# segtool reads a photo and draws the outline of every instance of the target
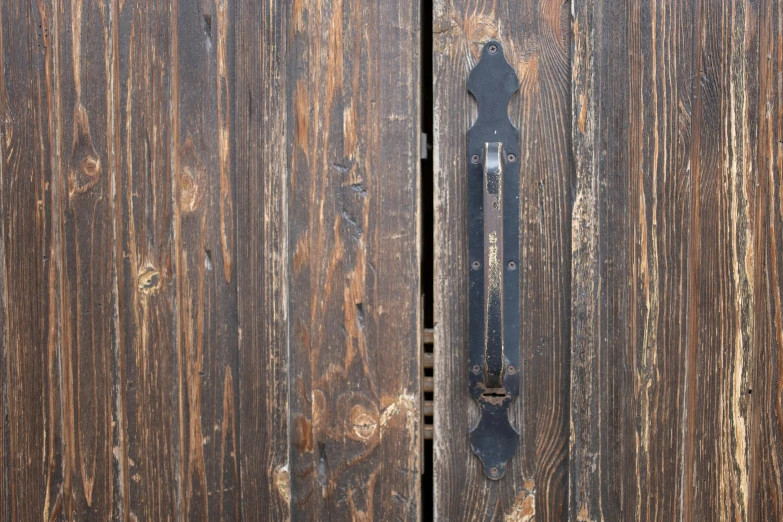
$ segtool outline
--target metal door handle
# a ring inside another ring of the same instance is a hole
[[[520,319],[519,296],[519,181],[519,134],[508,118],[508,104],[519,85],[516,73],[506,60],[500,42],[490,41],[483,47],[481,60],[469,74],[468,89],[478,102],[478,118],[467,134],[468,166],[468,244],[470,264],[468,313],[469,369],[469,391],[479,405],[481,416],[478,425],[469,432],[472,451],[481,459],[486,477],[497,481],[504,475],[507,463],[517,450],[520,436],[508,420],[508,408],[519,392],[519,327]]]

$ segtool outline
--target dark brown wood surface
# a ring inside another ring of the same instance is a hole
[[[54,135],[50,96],[52,88],[52,63],[51,34],[41,30],[42,21],[51,19],[51,8],[47,5],[38,6],[5,2],[2,6],[2,22],[0,107],[2,111],[2,161],[0,165],[2,221],[2,273],[0,277],[2,293],[2,396],[3,404],[2,457],[2,491],[0,495],[0,518],[6,520],[39,518],[45,505],[49,510],[54,503],[54,484],[63,483],[61,395],[59,389],[57,318],[59,293],[50,280],[60,281],[61,269],[55,258],[59,253],[51,217],[54,204],[51,186],[53,181]]]
[[[292,3],[287,36],[287,107],[290,198],[289,204],[290,442],[291,515],[295,520],[418,520],[420,507],[419,406],[419,194],[419,3],[403,1],[328,0]]]
[[[246,520],[290,520],[290,501],[288,385],[289,368],[288,279],[288,181],[286,100],[288,95],[286,75],[288,20],[288,1],[258,2],[251,0],[240,0],[234,12],[235,62],[234,118],[236,157],[234,164],[237,190],[237,281],[239,328],[239,396],[232,400],[240,412],[237,422],[231,426],[239,431],[239,447],[234,450],[241,463],[242,518]]]
[[[181,512],[186,520],[237,520],[240,515],[240,457],[238,451],[239,386],[235,228],[236,217],[232,161],[234,137],[232,123],[234,89],[229,77],[234,68],[233,58],[235,30],[232,26],[234,2],[223,0],[203,0],[199,2],[180,1],[172,5],[173,86],[171,102],[176,111],[171,122],[175,204],[174,262],[179,276],[176,283],[178,323],[178,381],[181,385],[179,411],[181,455],[179,463]]]
[[[4,420],[0,436],[0,520],[263,520],[308,519],[417,520],[420,512],[419,409],[419,58],[418,7],[405,2],[264,2],[239,1],[43,0],[36,2],[0,1],[0,210],[0,335],[0,382]]]
[[[435,446],[434,465],[435,513],[442,520],[562,520],[566,515],[568,486],[567,482],[570,296],[570,235],[572,186],[570,84],[570,4],[566,2],[531,1],[490,3],[465,0],[448,2],[440,0],[434,6],[433,43],[435,218]],[[521,369],[520,396],[512,403],[510,416],[521,435],[520,447],[501,482],[488,481],[468,442],[467,433],[478,421],[478,409],[467,390],[467,270],[467,221],[465,136],[476,115],[475,104],[466,89],[467,74],[477,60],[483,44],[491,38],[502,42],[507,58],[520,77],[520,91],[512,103],[510,118],[520,131]]]
[[[109,157],[111,132],[109,117],[111,95],[107,88],[110,76],[106,60],[109,43],[104,21],[109,13],[106,5],[63,5],[61,10],[52,4],[52,84],[50,95],[54,150],[51,221],[58,251],[51,257],[61,273],[59,280],[50,280],[51,290],[59,294],[57,316],[53,339],[59,343],[60,361],[49,360],[61,368],[60,381],[51,380],[61,393],[63,461],[63,483],[49,483],[53,500],[52,514],[62,511],[68,518],[78,513],[89,518],[112,510],[115,480],[111,442],[112,409],[113,273],[114,206],[111,196],[115,157]]]
[[[170,94],[177,89],[176,70],[172,66],[177,60],[170,20],[170,3],[125,2],[110,15],[114,52],[112,56],[114,107],[112,136],[116,145],[115,185],[116,189],[115,235],[116,239],[118,389],[117,421],[121,426],[117,439],[122,509],[130,518],[166,520],[176,518],[185,480],[182,463],[186,445],[181,406],[185,401],[183,348],[178,316],[180,288],[175,237],[179,232],[174,218],[178,211],[173,152],[176,133],[171,123],[179,111]]]
[[[433,1],[433,107],[420,107],[420,3],[401,0],[164,0],[0,0],[0,520],[419,520],[423,502],[432,502],[438,520],[782,520],[783,509],[783,6],[779,0]],[[521,392],[510,412],[522,442],[503,481],[488,482],[468,445],[467,432],[479,419],[467,389],[465,134],[477,112],[464,83],[485,41],[499,38],[521,81],[509,113],[521,136]],[[420,118],[423,109],[434,113],[435,329],[434,499],[420,496]]]
[[[754,214],[752,244],[755,255],[752,292],[754,325],[751,342],[755,349],[750,386],[747,391],[753,396],[750,443],[751,447],[749,489],[749,515],[752,520],[771,520],[783,518],[783,475],[781,471],[783,459],[783,398],[780,393],[783,382],[783,3],[768,0],[758,3],[758,95],[756,108],[758,131],[754,150],[757,188],[753,210]]]
[[[783,501],[780,390],[782,340],[781,311],[781,180],[783,157],[781,97],[783,50],[780,1],[639,1],[626,3],[591,1],[575,3],[573,73],[573,134],[577,181],[573,222],[573,251],[570,486],[569,516],[576,520],[781,520]]]

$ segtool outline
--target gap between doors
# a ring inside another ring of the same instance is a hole
[[[421,277],[423,340],[422,367],[422,405],[423,469],[421,481],[422,520],[433,520],[434,497],[433,480],[433,436],[425,437],[425,433],[434,434],[432,404],[434,392],[433,385],[434,372],[432,363],[434,356],[433,332],[434,324],[434,258],[434,176],[432,156],[433,133],[433,71],[432,63],[433,47],[433,9],[432,0],[420,0],[420,36],[421,52],[420,91],[421,143],[421,238]]]

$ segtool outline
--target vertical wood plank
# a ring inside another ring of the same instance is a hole
[[[505,517],[515,520],[561,520],[566,514],[567,488],[570,299],[571,205],[573,178],[571,154],[569,2],[538,1],[485,3],[466,0],[451,2],[437,0],[434,7],[434,84],[435,256],[435,456],[434,469],[436,518],[444,520],[489,520]],[[495,38],[502,42],[508,59],[520,77],[520,91],[509,113],[513,123],[520,129],[521,151],[520,157],[521,347],[521,391],[511,408],[511,421],[521,433],[520,447],[502,481],[488,481],[469,446],[466,432],[478,422],[478,409],[467,392],[467,276],[465,164],[465,135],[475,116],[475,104],[466,91],[466,76],[478,58],[484,41]]]
[[[0,316],[0,339],[1,343],[0,356],[0,402],[4,412],[9,412],[9,421],[12,404],[9,400],[9,383],[11,375],[9,371],[9,341],[7,323],[9,315],[8,304],[9,293],[7,279],[8,275],[7,264],[6,246],[9,227],[5,216],[10,214],[6,184],[9,177],[7,173],[8,167],[7,147],[3,147],[0,151],[0,214],[3,218],[0,222],[0,308],[2,312]],[[5,519],[10,517],[12,508],[10,485],[11,462],[10,453],[10,422],[3,422],[0,432],[0,516]],[[9,112],[8,81],[8,75],[6,69],[6,60],[4,33],[4,21],[9,15],[4,13],[5,4],[0,4],[0,102],[3,112]],[[8,131],[8,126],[4,121],[0,129],[5,136]]]
[[[595,318],[600,308],[600,285],[598,252],[599,198],[597,167],[601,155],[596,154],[598,100],[600,92],[596,86],[596,71],[605,52],[600,39],[593,39],[592,32],[600,32],[604,22],[600,12],[592,2],[574,3],[572,23],[573,41],[572,66],[572,130],[575,176],[575,195],[572,217],[571,368],[570,385],[569,490],[568,519],[581,521],[598,520],[601,514],[600,487],[602,469],[597,466],[601,448],[600,432],[603,422],[593,419],[601,413],[601,396],[597,391],[601,361],[598,357],[599,325]]]
[[[63,271],[60,292],[60,329],[62,412],[62,446],[64,462],[64,481],[57,502],[68,519],[77,515],[87,519],[98,519],[112,516],[113,510],[112,393],[113,301],[114,282],[111,168],[106,148],[111,138],[110,118],[109,57],[110,14],[108,2],[59,2],[56,6],[55,48],[57,55],[56,123],[57,169],[55,213],[60,250],[57,254]]]
[[[758,182],[754,231],[755,270],[753,284],[753,312],[755,323],[753,343],[756,348],[756,358],[753,378],[748,393],[753,399],[751,479],[752,505],[751,521],[778,520],[783,518],[783,480],[780,463],[783,459],[783,417],[780,391],[783,384],[783,275],[783,3],[766,0],[759,2],[759,80],[757,162]]]
[[[90,2],[63,0],[33,4],[3,2],[0,11],[0,103],[4,108],[0,173],[2,335],[0,388],[6,420],[0,434],[0,519],[239,519],[236,290],[234,280],[234,212],[231,141],[233,43],[230,34],[232,14],[226,1],[217,0],[196,6],[137,1]],[[180,101],[199,110],[180,111]]]
[[[183,384],[180,424],[184,433],[180,469],[184,469],[182,492],[182,516],[188,520],[239,520],[239,473],[236,399],[238,381],[236,291],[233,263],[234,229],[233,178],[231,168],[231,127],[232,89],[227,80],[234,38],[230,28],[231,13],[226,0],[204,0],[200,2],[174,2],[172,11],[173,57],[176,81],[172,88],[172,124],[174,187],[174,247],[176,252],[179,373]]]
[[[763,397],[778,378],[771,297],[774,242],[769,234],[774,222],[768,197],[775,189],[769,139],[777,131],[763,122],[777,108],[772,105],[774,66],[763,49],[773,43],[774,8],[766,15],[755,1],[709,2],[665,2],[635,1],[622,8],[599,1],[577,3],[574,22],[575,37],[573,111],[577,188],[573,227],[571,474],[569,516],[579,520],[657,520],[756,519],[774,511],[781,487],[763,464],[779,452],[779,434],[762,428],[778,422]]]
[[[117,450],[122,484],[122,515],[125,520],[167,520],[179,518],[185,478],[183,453],[185,437],[181,425],[184,414],[183,364],[176,311],[176,256],[174,241],[174,179],[172,166],[171,109],[172,78],[170,3],[142,0],[114,1],[112,14],[115,61],[112,80],[115,87],[114,137],[117,141],[118,163],[115,182],[117,205],[114,217],[118,303],[118,417],[122,427]]]
[[[747,519],[749,515],[749,487],[752,396],[748,392],[756,348],[751,342],[753,328],[751,282],[754,271],[755,257],[752,246],[752,199],[756,191],[756,172],[753,168],[754,154],[747,154],[744,148],[755,149],[747,104],[757,93],[746,93],[748,85],[757,85],[757,68],[753,68],[758,47],[746,49],[749,33],[745,18],[746,14],[756,21],[756,8],[751,1],[738,0],[724,3],[704,2],[696,7],[694,57],[698,84],[694,84],[692,124],[694,137],[700,134],[692,143],[689,243],[688,329],[686,363],[688,375],[686,396],[690,403],[684,421],[689,438],[684,446],[683,516],[689,519]]]
[[[669,3],[637,2],[621,7],[599,2],[578,2],[573,25],[575,37],[573,107],[577,188],[573,221],[571,476],[570,518],[581,520],[611,520],[617,518],[671,520],[680,514],[683,489],[693,487],[683,482],[683,454],[679,451],[691,430],[684,428],[687,323],[689,258],[691,120],[693,1]]]
[[[241,0],[236,3],[236,34],[234,116],[236,155],[235,165],[237,194],[237,293],[239,328],[239,397],[233,400],[239,407],[241,421],[238,428],[241,478],[241,513],[244,520],[288,520],[290,516],[290,477],[288,465],[288,364],[288,245],[287,118],[286,109],[287,77],[287,23],[289,11],[287,1],[260,2]]]
[[[290,180],[290,288],[291,516],[297,520],[417,520],[420,512],[419,399],[419,249],[419,64],[419,3],[399,1],[332,0],[314,3],[294,2],[290,14],[288,60],[288,105]]]
[[[7,520],[39,519],[51,512],[62,477],[62,460],[59,456],[59,353],[57,287],[62,270],[56,259],[57,248],[53,222],[54,188],[53,155],[54,71],[52,47],[52,5],[48,2],[3,2],[0,6],[0,97],[2,144],[0,150],[0,209],[2,213],[2,277],[2,319],[0,325],[2,336],[2,378],[3,426],[0,437],[2,458],[0,505],[0,518]]]

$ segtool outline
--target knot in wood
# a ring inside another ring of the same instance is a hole
[[[159,289],[160,283],[160,276],[159,272],[149,265],[143,269],[139,274],[137,280],[139,293],[140,292],[147,295],[154,293]]]
[[[358,404],[352,407],[350,413],[350,432],[348,436],[355,440],[366,442],[370,440],[377,431],[378,421],[378,412],[369,410],[362,405]]]
[[[69,198],[73,198],[77,194],[85,193],[95,185],[100,177],[101,171],[101,162],[92,142],[87,114],[85,108],[80,104],[75,108],[74,117],[74,133],[72,151],[68,172]]]
[[[194,211],[200,206],[204,193],[203,187],[206,177],[203,166],[195,148],[192,138],[188,136],[184,144],[180,149],[179,188],[179,195],[180,207],[184,213],[189,213]]]

